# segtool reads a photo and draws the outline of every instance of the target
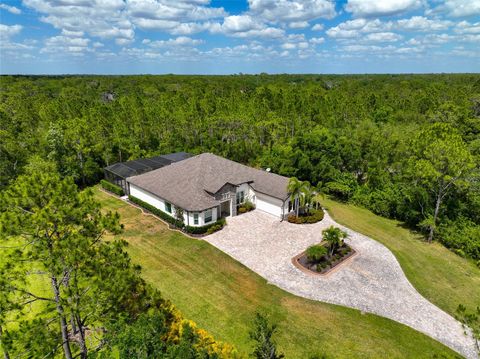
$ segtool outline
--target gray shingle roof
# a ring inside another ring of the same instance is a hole
[[[236,185],[249,182],[254,190],[282,200],[288,197],[287,190],[288,178],[283,176],[246,166],[210,153],[204,153],[144,174],[128,178],[127,181],[186,210],[193,211],[199,211],[216,206],[220,203],[211,196],[222,188],[227,182]]]

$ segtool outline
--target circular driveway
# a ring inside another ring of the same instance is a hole
[[[386,317],[411,327],[443,343],[468,358],[477,358],[473,339],[465,335],[461,324],[452,317],[422,297],[408,281],[394,255],[383,245],[376,241],[336,223],[327,213],[321,222],[315,224],[295,225],[286,221],[280,222],[278,218],[263,212],[256,210],[251,212],[226,219],[228,224],[223,230],[203,238],[207,241],[262,276],[272,284],[301,297],[345,306]],[[291,259],[311,245],[320,242],[322,230],[332,225],[341,228],[349,234],[346,242],[358,252],[354,257],[343,263],[325,276],[308,274],[295,267]]]

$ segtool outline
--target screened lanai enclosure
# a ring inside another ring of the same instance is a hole
[[[125,194],[129,194],[128,186],[126,180],[126,178],[138,175],[157,169],[188,158],[192,156],[191,154],[184,152],[178,152],[165,155],[155,156],[155,157],[133,160],[125,162],[121,162],[113,164],[104,168],[105,179],[110,182],[122,188]]]

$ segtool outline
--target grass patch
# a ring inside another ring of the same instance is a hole
[[[439,355],[454,356],[453,352],[438,342],[408,327],[384,318],[368,314],[361,315],[360,311],[299,298],[269,284],[261,277],[206,242],[188,238],[177,232],[170,231],[162,222],[150,216],[141,215],[139,210],[101,191],[96,188],[96,197],[105,209],[118,210],[126,229],[121,236],[130,243],[128,250],[134,262],[142,265],[144,278],[156,287],[182,311],[185,316],[207,330],[217,338],[233,344],[243,353],[250,353],[252,344],[248,337],[255,311],[262,310],[279,326],[279,333],[276,337],[281,351],[285,352],[287,358],[308,358],[313,354],[325,353],[334,358],[350,358],[354,357],[371,358],[385,357],[392,358],[418,357],[427,358]]]
[[[337,222],[374,239],[382,243],[394,253],[407,277],[417,290],[430,301],[449,313],[453,315],[459,304],[464,304],[471,310],[480,305],[480,269],[471,261],[455,254],[440,244],[436,242],[430,244],[424,241],[422,236],[405,228],[401,222],[377,216],[368,210],[349,204],[340,203],[326,198],[322,203],[328,210],[330,214]]]

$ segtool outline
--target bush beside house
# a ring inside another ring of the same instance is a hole
[[[225,226],[226,222],[224,218],[222,218],[213,223],[206,225],[198,227],[190,226],[184,224],[184,221],[177,218],[171,216],[157,208],[135,197],[130,195],[129,200],[134,203],[145,209],[164,220],[173,226],[184,231],[184,232],[195,235],[211,234],[221,229]]]
[[[294,214],[289,214],[287,217],[288,222],[298,224],[308,224],[315,223],[321,221],[324,217],[324,211],[321,209],[310,209],[309,214],[307,215],[301,215],[297,216]]]
[[[122,188],[121,187],[111,183],[106,180],[103,179],[100,181],[102,188],[119,196],[123,196],[124,194],[124,192]]]

